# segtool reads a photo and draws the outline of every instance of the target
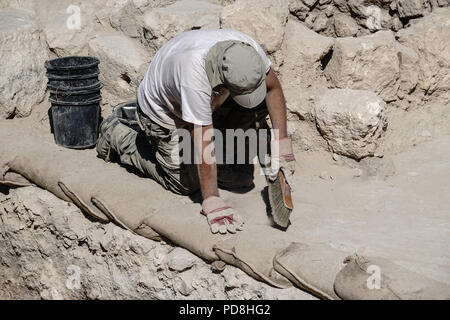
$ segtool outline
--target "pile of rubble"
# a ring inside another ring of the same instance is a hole
[[[166,242],[157,242],[132,233],[113,224],[104,224],[87,219],[76,206],[59,199],[45,190],[35,187],[25,187],[0,194],[0,299],[40,299],[229,299],[313,299],[311,296],[293,287],[288,289],[277,289],[255,280],[239,269],[228,265],[220,274],[212,270],[211,266],[185,249],[175,248]]]
[[[389,30],[398,31],[409,23],[410,20],[425,16],[437,8],[449,5],[448,0],[350,0],[290,0],[289,5],[290,13],[294,15],[300,20],[304,22],[307,26],[315,31],[328,36],[337,37],[363,36],[379,30]]]

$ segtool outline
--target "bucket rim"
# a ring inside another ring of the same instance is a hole
[[[61,57],[45,61],[45,66],[47,70],[67,70],[82,69],[91,68],[99,65],[100,61],[97,57],[89,56],[68,56],[64,57]],[[72,58],[86,58],[91,59],[94,61],[92,62],[84,65],[78,66],[62,66],[56,67],[51,65],[51,63],[56,61],[59,60],[68,60]]]

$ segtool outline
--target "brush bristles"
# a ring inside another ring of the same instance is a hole
[[[290,215],[292,211],[288,208],[286,208],[284,204],[280,181],[279,176],[274,182],[268,181],[268,188],[269,202],[272,210],[272,214],[274,222],[278,225],[284,228],[288,227]]]

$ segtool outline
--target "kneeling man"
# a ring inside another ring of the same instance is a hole
[[[265,119],[269,114],[275,134],[270,143],[276,144],[279,154],[279,166],[289,181],[296,167],[291,140],[287,135],[286,122],[286,107],[281,86],[263,49],[251,37],[234,30],[221,29],[217,30],[196,30],[183,33],[164,44],[153,59],[137,93],[137,121],[142,130],[138,132],[122,123],[116,111],[101,123],[101,134],[97,146],[98,155],[107,161],[117,157],[121,164],[135,167],[143,174],[153,179],[172,192],[186,195],[200,190],[203,198],[202,209],[213,233],[234,233],[243,227],[243,221],[233,208],[220,198],[218,186],[225,188],[245,188],[253,185],[253,166],[250,158],[246,164],[218,164],[205,158],[205,150],[214,149],[214,137],[205,133],[214,129],[224,132],[228,129],[256,130],[268,127]],[[195,153],[200,159],[197,164],[180,160],[178,151],[180,141],[175,134],[180,129],[187,129],[191,134]]]

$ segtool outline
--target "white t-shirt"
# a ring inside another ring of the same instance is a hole
[[[139,87],[138,94],[138,101],[142,111],[154,121],[165,128],[173,128],[180,119],[186,122],[198,125],[212,125],[211,95],[212,91],[205,68],[205,62],[206,56],[210,49],[218,42],[229,40],[243,41],[252,45],[261,56],[266,66],[268,73],[271,63],[264,51],[258,43],[248,36],[238,31],[226,29],[218,29],[214,30],[196,30],[185,32],[165,43],[155,55],[144,78]]]

